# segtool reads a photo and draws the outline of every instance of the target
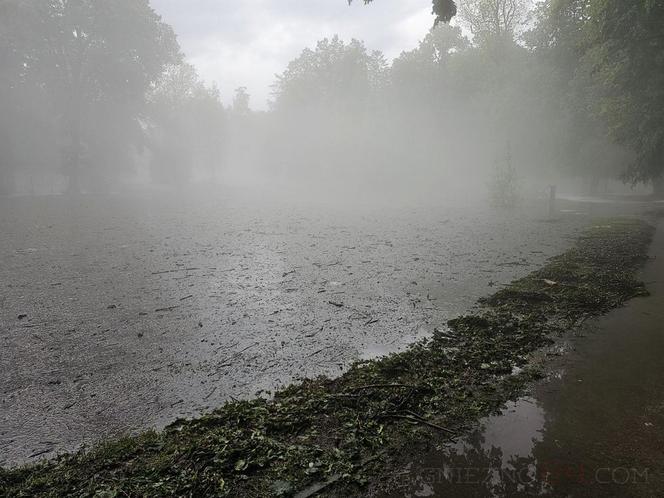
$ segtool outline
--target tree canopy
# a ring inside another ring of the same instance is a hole
[[[559,72],[561,84],[565,86],[571,107],[582,110],[578,118],[588,124],[594,120],[602,125],[615,141],[633,151],[634,158],[624,173],[624,179],[634,182],[647,182],[652,180],[661,185],[664,172],[664,35],[662,31],[664,24],[664,0],[638,0],[626,2],[621,0],[548,0],[540,6],[539,21],[532,40],[539,53],[550,57]]]
[[[1,36],[10,40],[8,53],[0,61],[4,77],[13,81],[8,91],[19,96],[27,92],[41,99],[39,115],[52,127],[61,157],[63,171],[69,178],[69,189],[79,190],[79,178],[82,168],[100,173],[103,168],[117,168],[128,162],[122,158],[133,144],[140,147],[142,139],[139,118],[145,113],[147,92],[161,76],[165,65],[178,61],[180,57],[179,48],[172,29],[161,21],[147,0],[121,0],[110,2],[91,0],[52,0],[41,2],[22,0],[6,0],[2,5],[4,15],[0,16]],[[19,110],[19,118],[27,118],[28,114]]]
[[[381,85],[387,64],[382,54],[376,51],[369,53],[362,42],[355,40],[345,43],[337,35],[329,39],[320,40],[314,49],[306,49],[295,59],[289,63],[283,74],[277,76],[277,80],[273,86],[273,94],[275,98],[274,107],[284,109],[306,108],[326,106],[328,110],[350,110],[367,104],[369,99]]]
[[[479,176],[510,148],[514,165],[543,176],[559,171],[589,178],[591,184],[620,172],[624,181],[664,184],[664,0],[545,0],[533,6],[524,0],[433,1],[436,24],[418,45],[389,62],[380,52],[368,50],[362,41],[329,37],[302,51],[276,78],[269,112],[252,112],[247,88],[239,87],[228,110],[222,105],[217,87],[204,85],[193,67],[184,61],[172,29],[153,11],[148,0],[47,0],[5,0],[0,3],[0,118],[0,191],[10,191],[36,169],[46,176],[62,173],[73,191],[107,179],[149,163],[152,179],[178,185],[206,169],[211,175],[225,162],[261,164],[282,173],[292,166],[300,177],[308,170],[349,171],[359,177],[363,168],[373,173],[423,168],[429,172],[464,175],[471,171]],[[458,12],[459,23],[473,34],[467,39],[461,28],[447,24]]]

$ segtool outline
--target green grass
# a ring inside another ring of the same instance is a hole
[[[633,276],[645,260],[654,229],[643,221],[614,219],[588,229],[571,250],[550,260],[546,266],[483,300],[475,313],[449,321],[447,328],[436,331],[431,339],[414,344],[408,350],[376,360],[356,363],[338,379],[319,378],[305,381],[276,393],[272,400],[230,401],[212,413],[193,420],[178,421],[161,432],[147,432],[38,465],[0,471],[0,495],[33,497],[196,496],[289,496],[313,486],[332,493],[361,494],[362,486],[388,469],[393,455],[429,439],[433,430],[440,438],[462,433],[479,418],[498,410],[506,401],[518,397],[539,373],[529,365],[531,354],[587,317],[602,314],[646,290]],[[517,375],[511,375],[515,366],[523,368]]]

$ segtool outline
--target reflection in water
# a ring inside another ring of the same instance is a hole
[[[524,398],[516,402],[510,402],[502,414],[485,419],[475,431],[452,446],[426,455],[420,462],[414,462],[412,480],[405,487],[394,491],[393,496],[429,497],[434,496],[514,496],[521,493],[528,495],[545,493],[547,489],[546,481],[539,478],[537,461],[533,455],[536,444],[541,441],[545,422],[545,412],[534,398]]]
[[[501,414],[484,419],[472,433],[455,443],[425,454],[409,464],[406,474],[387,496],[426,497],[442,496],[448,497],[579,496],[664,496],[651,490],[662,489],[661,475],[655,474],[661,461],[663,444],[661,429],[664,425],[664,404],[660,403],[657,413],[647,410],[651,421],[632,427],[632,431],[618,432],[611,426],[632,422],[621,420],[624,416],[618,409],[615,414],[605,413],[605,417],[594,417],[598,410],[607,410],[602,405],[587,405],[581,410],[584,400],[590,403],[594,401],[587,393],[587,388],[578,378],[579,370],[556,368],[533,395],[508,404]],[[653,436],[654,440],[649,446],[642,438]],[[627,439],[634,444],[625,446]]]
[[[475,431],[454,445],[423,454],[410,463],[403,475],[396,477],[389,496],[423,497],[427,496],[462,497],[563,496],[567,497],[644,496],[664,496],[664,349],[664,333],[661,325],[664,319],[664,258],[656,258],[664,249],[664,235],[660,227],[652,248],[653,257],[644,270],[644,277],[652,296],[633,300],[626,306],[588,324],[582,334],[548,351],[557,360],[549,362],[547,379],[535,387],[531,396],[509,404],[501,415],[485,419]]]

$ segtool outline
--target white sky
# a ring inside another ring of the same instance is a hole
[[[346,41],[355,38],[365,41],[368,50],[380,50],[391,60],[403,51],[413,49],[426,34],[433,23],[430,0],[376,0],[368,6],[357,0],[349,7],[346,0],[151,0],[152,6],[175,31],[184,52],[206,82],[217,82],[225,104],[230,104],[234,89],[245,85],[252,96],[252,108],[265,109],[276,74],[283,72],[288,62],[298,56],[304,47],[313,47],[319,39],[337,34]]]

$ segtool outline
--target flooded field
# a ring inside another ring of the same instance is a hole
[[[0,465],[10,465],[51,456],[110,436],[155,427],[209,410],[229,399],[254,396],[257,391],[274,389],[299,377],[340,373],[350,362],[398,350],[470,307],[478,298],[541,265],[549,257],[566,249],[589,217],[572,209],[555,222],[546,222],[542,205],[503,213],[481,205],[414,209],[336,208],[229,200],[156,194],[151,197],[59,198],[0,198],[0,349],[1,394],[0,405]]]
[[[664,492],[664,391],[664,337],[662,325],[664,318],[664,235],[661,222],[651,250],[651,260],[641,274],[652,296],[639,298],[597,320],[590,321],[574,336],[560,341],[546,352],[547,376],[529,396],[509,404],[501,414],[483,420],[470,435],[453,444],[438,443],[443,447],[424,454],[415,455],[402,474],[394,478],[392,491],[377,495],[400,497],[455,496],[468,497],[521,496],[649,496],[662,496]]]

